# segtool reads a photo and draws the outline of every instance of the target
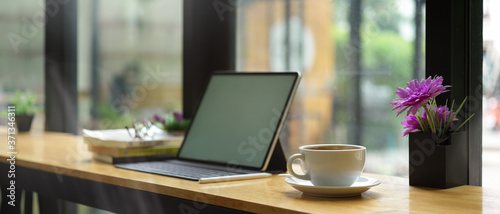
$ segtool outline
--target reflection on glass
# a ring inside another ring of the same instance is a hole
[[[34,92],[36,97],[36,105],[42,108],[44,101],[44,44],[45,26],[43,22],[45,15],[45,5],[31,0],[14,1],[2,2],[0,9],[0,33],[1,37],[0,42],[0,105],[7,105],[9,98],[15,96],[16,89],[23,91],[29,90]],[[43,130],[44,124],[44,115],[43,111],[35,115],[31,130]],[[0,125],[7,125],[6,117],[2,116],[0,119]],[[2,111],[7,108],[2,107]]]
[[[408,175],[408,165],[407,138],[402,137],[401,118],[396,118],[389,103],[395,96],[393,92],[397,86],[404,86],[409,79],[424,77],[423,32],[424,5],[411,0],[398,1],[394,0],[375,1],[341,0],[291,1],[287,0],[259,1],[242,0],[238,5],[237,39],[238,43],[237,70],[268,71],[297,70],[302,72],[303,77],[299,91],[294,101],[286,128],[281,137],[287,155],[295,153],[300,145],[322,143],[343,143],[364,145],[368,148],[366,171],[381,174]]]
[[[162,113],[181,109],[182,37],[182,0],[173,1],[155,0],[148,1],[138,0],[107,0],[105,1],[79,1],[78,10],[78,31],[79,68],[78,72],[79,106],[79,120],[81,128],[98,129],[121,128],[130,124],[135,119],[151,119],[154,113]]]

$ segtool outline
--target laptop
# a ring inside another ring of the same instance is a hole
[[[282,153],[278,138],[286,117],[289,108],[300,80],[300,72],[251,72],[221,73],[217,72],[212,74],[210,78],[198,107],[187,130],[184,140],[176,158],[168,160],[137,163],[119,164],[115,167],[199,181],[228,176],[245,178],[251,175],[268,171],[273,153],[276,147]],[[281,161],[285,161],[282,154]]]

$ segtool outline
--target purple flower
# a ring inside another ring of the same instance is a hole
[[[403,137],[407,135],[411,132],[417,132],[421,131],[420,127],[421,128],[417,118],[415,115],[408,115],[410,116],[405,116],[406,121],[401,122],[404,126],[405,130],[403,134]]]
[[[160,124],[165,124],[165,120],[163,116],[162,118],[162,116],[158,114],[154,114],[154,116],[153,116],[155,121],[162,123]]]
[[[446,88],[451,86],[442,86],[443,78],[439,76],[433,79],[430,77],[426,79],[422,79],[419,84],[418,80],[412,80],[407,83],[408,88],[403,88],[397,87],[398,91],[394,92],[400,97],[395,99],[391,103],[394,107],[392,110],[398,109],[398,115],[407,110],[407,115],[412,114],[416,114],[419,108],[424,104],[431,100],[438,95],[444,92],[447,92]]]
[[[178,123],[182,123],[184,119],[183,117],[183,113],[179,111],[175,111],[174,113],[173,111],[173,115]]]

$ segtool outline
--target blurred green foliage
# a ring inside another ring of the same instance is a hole
[[[370,36],[364,34],[362,38],[362,67],[365,75],[370,75],[370,73],[378,75],[386,75],[388,78],[377,78],[376,84],[395,86],[395,81],[401,83],[405,83],[412,78],[413,66],[412,62],[413,50],[413,43],[409,41],[404,40],[398,33],[390,31],[382,31]],[[336,26],[332,31],[334,35],[336,58],[336,71],[341,73],[350,72],[351,59],[353,51],[359,51],[355,47],[350,47],[349,40],[349,31]]]
[[[349,14],[351,1],[345,0],[335,0],[334,13],[335,24],[331,27],[331,36],[334,42],[335,52],[335,62],[334,103],[333,126],[337,129],[348,132],[353,122],[351,118],[354,92],[352,86],[355,75],[361,75],[361,82],[363,102],[363,127],[353,127],[357,128],[363,128],[362,144],[370,149],[381,150],[397,147],[397,143],[406,141],[401,137],[401,130],[400,119],[396,118],[389,103],[394,98],[393,90],[398,86],[404,86],[413,76],[413,41],[405,39],[398,30],[401,24],[411,25],[411,20],[407,20],[402,16],[396,0],[363,1],[362,10],[362,17],[360,33],[361,37],[361,47],[353,47],[350,43],[350,31]],[[361,71],[353,71],[354,57],[356,53],[361,53]],[[369,88],[377,90],[365,90]]]
[[[191,121],[190,119],[179,119],[175,117],[171,112],[170,114],[166,114],[162,116],[156,115],[158,116],[160,120],[155,120],[154,125],[158,127],[167,131],[186,131]],[[165,121],[164,122],[164,123],[161,122]]]
[[[14,96],[9,99],[9,104],[15,106],[17,116],[18,115],[29,115],[31,116],[39,112],[40,110],[41,109],[36,106],[36,98],[32,91],[28,90],[24,92],[17,90]]]
[[[177,121],[175,117],[171,116],[167,117],[166,116],[165,125],[165,129],[169,131],[186,131],[191,121],[190,119],[184,119],[183,121],[179,122]]]
[[[123,113],[111,105],[109,104],[101,103],[98,107],[98,111],[99,117],[101,124],[101,126],[105,126],[103,127],[98,127],[101,129],[108,129],[123,128],[126,126],[130,126],[133,122],[135,118],[134,114],[128,113]]]
[[[364,43],[363,62],[363,66],[367,72],[371,71],[390,76],[389,78],[377,78],[377,84],[387,85],[392,87],[396,85],[395,82],[407,82],[412,78],[413,68],[412,58],[413,54],[412,42],[405,41],[398,33],[388,31],[384,31],[379,33],[375,36],[369,39]]]

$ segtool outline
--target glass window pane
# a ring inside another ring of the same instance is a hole
[[[402,137],[403,127],[400,123],[404,118],[391,111],[392,107],[389,103],[395,98],[394,92],[397,86],[405,86],[410,79],[424,77],[424,61],[423,47],[425,7],[421,4],[418,8],[412,0],[357,1],[351,0],[318,0],[314,1],[298,0],[294,1],[282,0],[267,1],[243,0],[238,5],[237,40],[238,44],[237,69],[249,71],[268,71],[297,70],[302,72],[303,78],[291,110],[285,130],[281,137],[285,151],[288,156],[298,151],[299,146],[308,144],[329,143],[360,144],[368,148],[368,157],[365,171],[375,173],[408,176],[408,139]],[[418,25],[415,19],[416,13],[422,20]],[[348,17],[357,10],[359,17]]]
[[[500,24],[500,1],[484,0],[483,3],[484,7],[483,12],[483,64],[483,114],[483,180],[482,187],[493,187],[500,188],[500,183],[496,180],[500,175],[500,146],[499,142],[500,136],[500,31],[498,27]]]
[[[14,96],[17,90],[24,91],[28,90],[33,92],[36,98],[36,107],[42,110],[35,115],[31,128],[40,131],[44,129],[44,115],[43,111],[44,97],[44,49],[45,25],[43,21],[45,17],[45,5],[43,2],[34,0],[20,0],[16,1],[2,2],[2,7],[0,7],[0,32],[1,37],[0,41],[0,72],[1,76],[0,81],[0,102],[3,106],[8,104],[10,98]],[[0,118],[0,124],[6,124],[5,116]],[[15,108],[19,111],[19,106]],[[6,108],[1,110],[3,112]]]
[[[181,82],[182,72],[182,0],[173,1],[159,0],[144,1],[140,0],[107,0],[105,1],[79,1],[78,9],[79,15],[78,37],[79,63],[78,73],[79,109],[79,121],[82,128],[100,129],[119,128],[129,125],[135,119],[151,118],[153,114],[182,109],[182,86]]]

